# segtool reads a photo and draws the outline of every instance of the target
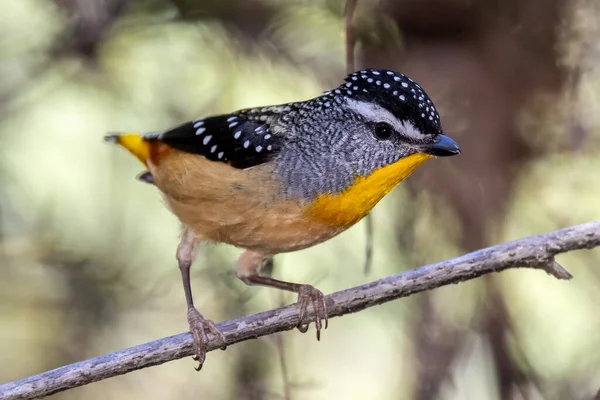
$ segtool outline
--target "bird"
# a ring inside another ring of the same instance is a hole
[[[190,280],[190,267],[194,262],[198,246],[205,243],[221,243],[233,245],[244,250],[235,264],[236,276],[248,285],[260,285],[297,293],[299,313],[298,329],[305,333],[313,320],[318,340],[322,329],[327,327],[327,302],[322,292],[311,285],[288,282],[261,275],[261,268],[265,261],[278,254],[305,249],[330,239],[354,225],[369,213],[381,199],[428,159],[460,154],[458,144],[443,132],[438,111],[422,87],[410,78],[393,70],[368,68],[348,74],[341,86],[308,100],[277,105],[244,109],[227,114],[198,118],[168,130],[143,134],[131,133],[108,134],[104,139],[126,149],[144,165],[145,169],[136,177],[141,181],[154,185],[162,195],[165,205],[181,222],[181,239],[176,252],[187,305],[187,320],[194,344],[195,359],[201,368],[205,360],[209,334],[223,347],[226,339],[214,323],[202,315],[194,306]],[[313,318],[305,324],[309,307],[313,308]]]

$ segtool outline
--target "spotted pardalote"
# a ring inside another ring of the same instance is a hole
[[[345,230],[367,215],[381,199],[425,161],[435,156],[457,155],[460,149],[453,140],[443,134],[439,113],[421,86],[404,75],[390,70],[366,69],[349,75],[341,86],[318,97],[305,101],[243,110],[227,114],[196,119],[169,130],[142,135],[128,134],[107,136],[107,140],[118,143],[138,158],[148,170],[141,175],[143,181],[154,184],[162,194],[168,207],[182,223],[182,239],[177,251],[188,307],[188,322],[194,338],[197,359],[202,363],[210,333],[219,341],[226,340],[213,323],[202,316],[194,307],[189,280],[189,269],[194,260],[197,245],[204,242],[228,243],[246,250],[236,263],[237,276],[247,284],[269,286],[298,293],[300,312],[299,329],[306,330],[305,317],[311,305],[318,336],[327,316],[327,305],[323,293],[309,285],[285,282],[260,275],[260,269],[266,259],[280,253],[302,249],[325,241]]]

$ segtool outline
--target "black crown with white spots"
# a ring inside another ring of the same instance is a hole
[[[433,103],[420,85],[407,76],[390,70],[366,69],[351,74],[345,79],[346,83],[329,93],[330,96],[341,95],[359,101],[363,101],[377,104],[389,111],[398,119],[410,121],[421,133],[434,135],[441,133],[440,117]]]
[[[247,168],[267,162],[277,154],[283,145],[284,137],[273,132],[271,124],[280,119],[285,123],[293,121],[289,112],[298,112],[301,116],[311,112],[302,107],[302,103],[290,103],[282,105],[242,110],[234,113],[194,120],[162,133],[154,133],[143,136],[147,140],[157,140],[182,151],[203,156],[212,161],[225,162],[236,168]],[[320,97],[309,101],[314,110],[329,110],[342,103],[344,97],[377,104],[389,111],[398,119],[410,121],[421,133],[434,135],[441,133],[440,118],[432,102],[420,86],[409,78],[401,74],[387,70],[367,69],[350,74],[345,80],[344,84]]]

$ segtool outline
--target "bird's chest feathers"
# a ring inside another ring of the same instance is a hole
[[[393,164],[381,168],[375,171],[369,176],[362,176],[356,177],[352,185],[340,193],[321,195],[310,205],[305,210],[306,215],[321,222],[337,226],[348,227],[354,225],[370,212],[377,203],[396,186],[405,179],[418,167],[431,156],[418,153],[400,160]]]

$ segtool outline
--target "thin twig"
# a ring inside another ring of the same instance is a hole
[[[486,274],[512,268],[533,268],[542,269],[559,279],[568,279],[571,275],[553,260],[557,254],[580,249],[589,249],[600,246],[600,220],[483,249],[449,260],[426,266],[332,294],[327,296],[328,312],[330,318],[355,312],[396,299],[443,286],[476,278]],[[0,386],[0,400],[27,399],[45,396],[72,388],[192,355],[192,339],[190,333],[184,333],[66,366],[34,376]],[[297,326],[299,313],[297,305],[292,305],[220,323],[217,327],[224,333],[228,346],[243,341],[291,329]],[[212,339],[208,346],[211,351],[221,346]],[[312,318],[312,308],[304,321],[308,323]]]
[[[354,55],[355,41],[353,27],[352,23],[354,14],[358,0],[347,0],[345,9],[344,14],[345,32],[346,46],[346,70],[347,74],[354,72],[355,68],[355,59]]]
[[[366,234],[365,249],[365,255],[364,274],[365,276],[369,275],[371,270],[373,257],[373,218],[371,213],[365,219]]]
[[[358,0],[347,0],[344,12],[345,37],[346,53],[346,73],[351,75],[355,70],[355,38],[353,24],[353,19]],[[366,236],[365,253],[364,274],[368,275],[370,272],[372,264],[373,244],[373,220],[371,214],[368,214],[365,219]]]

